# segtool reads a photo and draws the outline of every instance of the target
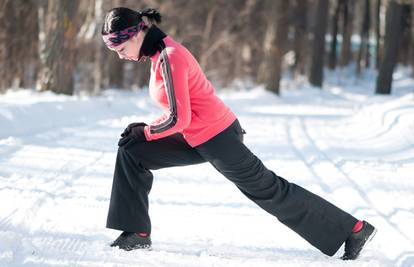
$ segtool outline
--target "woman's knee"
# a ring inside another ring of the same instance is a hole
[[[138,159],[143,157],[142,151],[144,150],[143,147],[143,143],[141,142],[136,142],[138,143],[129,144],[121,146],[118,147],[118,154],[122,154],[123,156],[132,157],[135,159]]]

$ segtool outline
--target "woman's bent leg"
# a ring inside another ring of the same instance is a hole
[[[153,173],[149,170],[154,170],[168,167],[189,165],[202,163],[206,161],[199,155],[197,151],[187,144],[182,135],[178,134],[161,139],[147,142],[136,143],[126,148],[119,147],[115,167],[112,190],[106,227],[129,232],[144,232],[150,234],[151,230],[151,222],[148,213],[148,195],[151,189],[153,180]]]

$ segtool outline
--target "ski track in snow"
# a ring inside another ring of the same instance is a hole
[[[414,266],[414,200],[412,174],[414,170],[414,103],[407,97],[376,98],[369,101],[359,94],[326,92],[314,90],[294,91],[278,98],[260,89],[221,93],[223,100],[232,107],[246,131],[245,144],[271,169],[283,177],[316,193],[358,217],[367,219],[378,228],[378,233],[359,260],[352,262],[340,261],[343,248],[333,257],[327,257],[312,247],[294,233],[245,198],[234,186],[207,164],[165,169],[154,172],[155,179],[150,198],[150,210],[153,226],[153,249],[149,251],[137,251],[127,252],[109,247],[109,243],[120,233],[105,228],[118,135],[128,122],[151,119],[160,112],[142,95],[109,93],[109,97],[86,103],[72,99],[67,105],[59,98],[62,113],[50,122],[41,122],[47,112],[39,112],[39,103],[34,106],[40,117],[30,116],[30,105],[20,106],[18,100],[11,101],[12,111],[2,112],[0,101],[0,126],[2,115],[7,119],[4,125],[11,126],[9,135],[3,126],[0,133],[0,266],[170,266],[174,267],[193,266],[396,266],[406,267]],[[79,120],[75,117],[85,112],[87,104],[93,104],[94,113]],[[22,131],[18,126],[22,121],[25,125]],[[138,103],[135,107],[124,103]],[[138,108],[149,110],[149,115]],[[136,106],[140,112],[134,114]]]

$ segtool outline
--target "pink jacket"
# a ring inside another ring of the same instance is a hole
[[[166,47],[162,53],[157,52],[151,59],[151,73],[149,87],[150,97],[164,109],[164,113],[148,126],[145,127],[145,136],[148,141],[159,139],[177,133],[182,133],[185,139],[190,146],[194,147],[207,141],[231,125],[237,119],[234,114],[215,94],[215,90],[204,74],[196,60],[188,50],[168,36],[163,39]]]

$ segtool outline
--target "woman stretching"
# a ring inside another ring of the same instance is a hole
[[[107,222],[107,228],[124,231],[111,245],[127,250],[151,248],[151,224],[148,212],[148,195],[152,187],[153,175],[151,171],[169,167],[190,165],[209,162],[224,176],[235,184],[243,194],[298,234],[323,253],[330,256],[334,255],[345,241],[345,252],[341,258],[345,260],[352,260],[357,258],[367,241],[374,236],[375,228],[367,222],[359,220],[320,197],[293,183],[289,182],[265,167],[261,161],[243,143],[243,137],[245,133],[235,115],[216,95],[213,86],[207,79],[193,55],[183,46],[168,36],[155,25],[161,23],[161,14],[152,8],[138,12],[127,8],[119,7],[109,11],[106,15],[102,31],[103,40],[109,49],[117,53],[121,59],[140,61],[149,58],[151,62],[149,92],[152,99],[163,107],[163,115],[148,125],[144,122],[132,123],[121,134],[115,168]]]

